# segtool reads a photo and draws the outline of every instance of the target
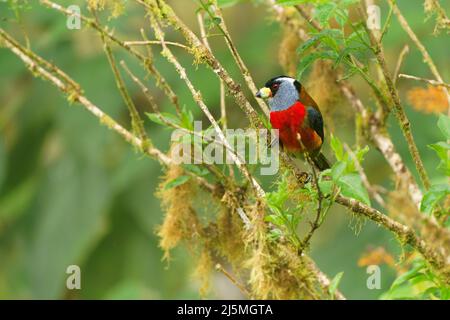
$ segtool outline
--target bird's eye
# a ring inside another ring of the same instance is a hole
[[[272,89],[274,89],[275,90],[279,88],[279,84],[276,83],[272,85]]]

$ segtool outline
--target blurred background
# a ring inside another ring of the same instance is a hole
[[[155,194],[163,170],[157,162],[141,155],[117,135],[103,126],[79,105],[71,105],[52,85],[32,76],[19,59],[6,49],[0,47],[0,299],[38,298],[43,299],[71,298],[106,299],[197,299],[199,284],[193,275],[193,258],[183,246],[174,250],[170,264],[163,260],[155,230],[164,217]],[[129,117],[116,86],[97,34],[87,27],[77,30],[67,30],[65,17],[32,1],[19,13],[11,10],[8,1],[0,1],[0,25],[23,43],[27,33],[33,50],[58,66],[80,83],[91,100],[125,126],[129,128]],[[366,268],[361,261],[370,249],[382,247],[386,255],[397,259],[400,252],[396,239],[373,223],[358,220],[335,205],[324,224],[313,237],[311,255],[321,269],[331,277],[344,271],[340,289],[349,299],[375,299],[390,286],[397,273],[389,264],[382,264],[382,290],[368,290]],[[237,5],[224,9],[225,18],[235,43],[258,85],[283,72],[279,62],[279,48],[283,38],[283,31],[265,5],[243,0]],[[427,169],[434,182],[442,178],[435,169],[438,163],[437,157],[425,146],[442,139],[436,127],[438,105],[414,105],[408,95],[414,87],[427,88],[418,83],[400,79],[399,84],[404,105],[412,123],[412,129]],[[433,36],[434,19],[425,20],[422,1],[398,0],[399,6],[415,31],[430,52],[444,79],[450,79],[448,35]],[[204,66],[194,66],[189,56],[180,49],[174,49],[215,115],[219,115],[219,81]],[[129,40],[140,40],[139,29],[144,28],[152,39],[149,26],[140,8],[130,2],[125,13],[118,18],[108,19],[109,12],[104,12],[101,17],[115,32],[118,37]],[[350,145],[354,142],[353,112],[346,104],[340,103],[327,108],[327,117],[335,121],[328,129]],[[155,63],[176,91],[180,101],[202,118],[184,84],[168,63],[159,56],[159,47],[154,47]],[[372,148],[364,164],[371,182],[392,189],[391,171],[377,151]],[[394,68],[399,53],[408,39],[394,17],[384,42],[390,67]],[[216,274],[208,298],[240,298],[239,292],[220,274]],[[414,46],[406,59],[401,72],[431,78],[428,70]],[[243,83],[221,37],[213,37],[209,40],[217,56],[228,70]],[[171,0],[176,12],[197,31],[194,0]],[[168,150],[170,132],[147,120],[146,127],[155,144],[164,151]],[[389,129],[400,152],[413,172],[413,167],[406,145],[395,121],[391,116]],[[66,267],[75,264],[81,267],[81,290],[66,290]],[[227,99],[231,127],[243,127],[247,125],[241,112],[231,99]],[[146,81],[163,111],[172,111],[170,103],[155,86],[152,78]],[[139,90],[127,79],[134,100],[142,112],[149,110]],[[137,62],[115,47],[116,58],[126,60],[132,70],[144,77]],[[371,103],[367,88],[354,78],[359,94],[366,102]],[[82,1],[58,1],[63,5],[82,4],[82,12],[88,14]],[[381,4],[382,23],[386,20],[387,8],[383,0]],[[168,32],[167,40],[180,40],[179,35]],[[262,183],[270,190],[272,178],[265,178]],[[448,10],[450,1],[441,1],[441,5]]]

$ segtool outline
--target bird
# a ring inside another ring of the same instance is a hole
[[[278,129],[280,146],[291,155],[298,156],[307,152],[317,168],[322,171],[330,168],[330,163],[320,150],[324,142],[323,118],[317,104],[307,92],[299,81],[291,77],[282,75],[273,78],[267,81],[264,87],[258,90],[255,97],[267,100],[270,108],[270,122],[273,129]]]

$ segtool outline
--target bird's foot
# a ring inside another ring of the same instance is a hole
[[[307,184],[307,183],[311,181],[311,175],[309,173],[305,172],[298,172],[300,173],[296,173],[297,180],[301,186],[303,186]]]

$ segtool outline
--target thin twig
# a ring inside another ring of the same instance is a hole
[[[318,31],[322,31],[323,28],[321,27],[317,21],[313,19],[305,9],[300,5],[295,5],[295,8],[306,21],[314,28]]]
[[[227,131],[228,125],[227,113],[226,108],[226,94],[225,87],[223,81],[221,81],[220,84],[220,103],[221,119],[222,125],[225,131],[226,129]]]
[[[121,47],[139,60],[143,65],[146,70],[156,79],[156,83],[159,88],[166,94],[169,99],[174,105],[178,113],[181,109],[178,100],[177,96],[166,80],[161,74],[154,66],[151,60],[129,46],[125,45],[123,41],[115,37],[113,33],[107,30],[100,25],[93,19],[88,18],[83,15],[78,16],[85,24],[94,29],[107,38],[112,42]],[[47,0],[40,0],[41,4],[55,10],[68,16],[72,16],[73,12],[54,2]]]
[[[445,83],[434,80],[428,79],[410,75],[404,74],[399,74],[398,77],[401,78],[409,79],[419,81],[424,82],[433,86],[441,87],[450,88],[450,84]]]
[[[223,16],[222,12],[220,8],[216,3],[213,9],[216,16],[220,18],[219,27],[224,36],[229,49],[237,65],[243,76],[249,90],[254,94],[258,90],[254,82],[250,72],[239,53],[230,35]],[[268,116],[269,114],[269,109],[266,103],[261,99],[256,99],[257,103],[262,111]]]
[[[226,106],[225,103],[225,91],[224,84],[222,79],[219,79],[220,98],[221,122],[223,131],[226,132],[227,128]],[[203,13],[199,12],[197,14],[197,18],[200,30],[201,37],[204,44],[210,52],[212,52],[208,39],[206,32],[206,31],[203,20],[202,14]],[[231,177],[234,177],[234,173],[232,165],[228,165],[228,170]]]
[[[387,32],[389,28],[392,17],[393,11],[391,7],[388,14],[386,21],[381,32],[380,39],[381,42],[383,38]]]
[[[161,29],[155,19],[151,17],[151,25],[155,32],[155,35],[158,40],[162,42],[163,52],[162,50],[162,55],[166,57],[169,62],[173,64],[176,70],[179,74],[182,80],[184,81],[192,95],[196,103],[209,120],[222,143],[232,149],[223,132],[206,105],[203,100],[200,92],[196,90],[187,75],[185,70],[164,42],[164,35]],[[238,155],[231,153],[230,156],[238,168],[248,180],[256,192],[258,196],[264,196],[264,190],[250,173],[247,168],[243,159]]]
[[[409,46],[407,45],[405,45],[401,51],[398,59],[397,62],[395,70],[393,74],[394,84],[395,86],[397,83],[397,81],[400,70],[404,61],[405,57],[409,52]]]
[[[73,92],[73,84],[79,85],[72,80],[66,73],[63,79],[45,69],[49,62],[40,57],[37,59],[33,56],[27,54],[26,49],[13,40],[4,30],[0,28],[0,38],[8,49],[22,60],[32,73],[37,75],[50,82],[62,92],[69,96],[70,101],[79,103],[86,108],[86,110],[99,119],[100,123],[119,134],[122,138],[133,146],[140,150],[145,154],[159,161],[163,166],[169,166],[177,164],[173,160],[151,144],[143,149],[144,144],[142,140],[126,129],[117,122],[93,103],[85,96],[81,93]],[[210,192],[215,193],[216,187],[204,179],[188,172],[188,174],[197,180],[200,185]],[[53,64],[51,70],[62,71]],[[71,79],[66,84],[65,79]]]
[[[440,28],[445,29],[450,29],[450,20],[447,15],[445,11],[441,6],[439,2],[439,0],[431,0],[432,5],[432,9],[437,13],[437,21],[435,31]]]
[[[172,8],[164,0],[152,1],[134,0],[138,3],[144,6],[150,14],[155,14],[160,16],[164,16],[166,21],[176,29],[180,31],[193,50],[196,61],[208,65],[217,76],[222,79],[229,92],[233,97],[237,105],[244,111],[252,126],[258,128],[262,128],[263,126],[259,116],[243,93],[239,84],[237,84],[221,64],[193,32],[175,13]]]
[[[437,68],[430,55],[415,33],[414,32],[405,18],[402,14],[394,0],[388,0],[390,5],[393,9],[393,10],[396,15],[401,26],[419,50],[421,53],[425,63],[427,64],[431,72],[437,81],[441,83],[445,83],[440,74]],[[450,113],[450,93],[447,87],[445,91],[447,98],[449,111]]]
[[[142,41],[124,41],[124,45],[129,46],[140,46],[157,45],[161,45],[161,42],[156,40],[144,40]],[[180,43],[177,42],[167,41],[166,44],[169,45],[182,48],[186,50],[189,50],[189,47]]]
[[[318,281],[321,286],[323,291],[325,292],[329,292],[330,287],[331,283],[330,279],[323,273],[309,257],[304,257],[310,264],[310,268],[314,271],[318,279]],[[339,289],[336,289],[334,294],[334,298],[337,300],[346,300],[345,296],[343,295]]]
[[[215,268],[226,276],[241,292],[245,297],[250,298],[251,296],[250,292],[240,283],[235,278],[233,275],[226,270],[225,270],[221,264],[216,264]]]
[[[321,223],[322,212],[323,194],[320,188],[319,184],[318,177],[315,166],[309,154],[305,152],[305,157],[310,166],[312,172],[313,180],[314,185],[317,191],[317,207],[314,221],[309,223],[311,227],[310,230],[305,237],[301,242],[299,246],[299,254],[302,255],[303,251],[308,248],[312,237],[316,230],[320,227]]]
[[[115,59],[111,49],[108,42],[103,34],[101,34],[101,39],[103,43],[104,50],[108,60],[114,76],[117,87],[123,99],[123,100],[129,111],[132,126],[132,130],[136,132],[141,139],[143,143],[143,148],[145,149],[147,144],[149,144],[149,140],[146,133],[142,120],[130,95],[128,91],[117,67]],[[94,16],[97,23],[98,23],[98,19],[95,11],[93,11]]]

